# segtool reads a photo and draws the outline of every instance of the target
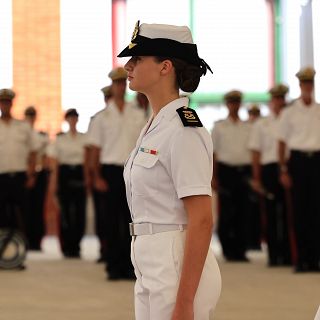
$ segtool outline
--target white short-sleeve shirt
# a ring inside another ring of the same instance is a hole
[[[252,123],[245,121],[237,120],[239,121],[233,121],[229,116],[227,119],[223,120],[217,122],[214,127],[211,135],[213,143],[213,150],[217,161],[224,163],[228,165],[249,165],[251,162],[251,157],[250,152],[248,148],[248,142],[252,125]]]
[[[249,141],[249,149],[251,150],[260,152],[261,156],[261,164],[268,164],[278,162],[278,142],[279,118],[272,114],[270,116],[263,118],[258,119],[253,125]]]
[[[123,111],[121,113],[113,100],[110,100],[107,107],[96,115],[91,121],[88,134],[88,141],[90,144],[101,148],[100,162],[104,164],[123,165],[128,156],[134,147],[141,130],[146,122],[144,111],[135,107],[135,106],[130,103],[126,103]]]
[[[48,156],[57,160],[60,165],[83,165],[84,159],[85,148],[87,145],[87,139],[85,134],[79,132],[74,135],[69,132],[63,133],[58,135],[55,142],[54,142],[48,147],[47,154]]]
[[[202,127],[184,127],[176,110],[181,107],[188,106],[188,98],[180,98],[173,101],[159,111],[149,127],[150,121],[142,131],[135,148],[132,152],[125,166],[124,175],[128,203],[134,223],[140,223],[147,222],[165,224],[187,224],[187,216],[183,204],[182,198],[194,195],[211,195],[212,159],[212,144],[209,133]]]
[[[11,119],[8,123],[0,119],[0,174],[2,173],[19,172],[26,171],[28,166],[28,161],[30,153],[36,151],[37,147],[37,143],[32,128],[28,122],[19,120]]]
[[[314,102],[309,106],[305,106],[301,99],[297,99],[292,105],[287,107],[280,115],[279,132],[279,140],[284,141],[290,150],[309,151],[320,151],[320,105]]]

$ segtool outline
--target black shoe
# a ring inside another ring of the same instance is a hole
[[[99,257],[96,261],[96,263],[105,263],[106,261],[106,259],[105,258],[101,256],[102,257]]]
[[[230,262],[250,262],[250,260],[245,256],[226,256],[226,260]]]
[[[64,255],[65,258],[73,258],[77,259],[80,258],[80,253],[78,252],[65,252]]]
[[[119,273],[109,273],[107,277],[107,280],[110,281],[117,281],[123,279],[123,276]]]
[[[131,271],[127,271],[123,273],[123,278],[127,280],[136,280],[136,277],[134,271],[130,270]]]
[[[41,247],[42,246],[38,245],[33,244],[35,245],[30,245],[28,249],[28,250],[33,251],[41,251]]]
[[[18,266],[14,269],[18,271],[23,271],[27,269],[26,265],[22,264]]]
[[[294,273],[304,273],[309,271],[309,268],[307,264],[300,263],[298,264],[294,267]]]
[[[312,272],[320,272],[320,268],[319,264],[315,263],[311,263],[313,264],[309,264],[309,271]]]

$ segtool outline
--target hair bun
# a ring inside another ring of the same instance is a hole
[[[200,82],[200,78],[202,74],[202,70],[198,67],[191,65],[186,65],[183,69],[179,75],[178,80],[179,87],[184,91],[187,92],[194,92],[197,88]]]

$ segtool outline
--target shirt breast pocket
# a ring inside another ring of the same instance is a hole
[[[146,196],[153,194],[158,191],[158,181],[159,169],[156,167],[159,163],[159,156],[141,152],[139,152],[133,161],[132,173],[131,174],[132,191],[134,194]]]

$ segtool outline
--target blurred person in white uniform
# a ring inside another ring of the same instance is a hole
[[[106,262],[107,252],[107,216],[105,207],[105,198],[104,200],[105,192],[100,191],[95,188],[94,183],[94,178],[93,153],[93,148],[89,143],[86,147],[86,158],[87,160],[85,164],[89,173],[88,190],[92,195],[93,199],[94,208],[95,226],[95,232],[99,240],[100,248],[99,247],[100,255],[97,260],[98,263],[102,263]],[[105,106],[106,107],[99,111],[93,116],[92,116],[89,123],[87,135],[90,136],[91,134],[91,130],[94,119],[108,107],[108,103],[112,97],[111,84],[100,89],[103,95]]]
[[[219,297],[221,288],[221,280],[219,268],[210,246],[213,228],[211,200],[212,146],[208,132],[203,127],[195,111],[188,108],[189,98],[179,96],[179,89],[192,93],[198,86],[200,79],[210,68],[203,59],[199,58],[189,27],[154,24],[144,24],[140,26],[137,22],[131,42],[119,55],[119,57],[131,57],[124,67],[128,73],[129,86],[132,90],[145,93],[152,107],[153,115],[142,131],[136,145],[126,164],[124,173],[128,201],[133,222],[131,225],[132,245],[131,255],[137,279],[135,286],[135,314],[137,320],[175,320],[208,319],[215,307]]]
[[[65,119],[69,125],[69,131],[65,133],[61,133],[57,135],[56,140],[48,149],[48,156],[50,160],[51,173],[50,178],[49,192],[53,198],[56,193],[58,199],[60,212],[59,226],[60,228],[60,244],[63,255],[67,258],[80,258],[80,242],[84,234],[85,228],[86,198],[86,188],[88,180],[88,173],[84,165],[85,161],[85,149],[87,142],[86,135],[77,131],[76,126],[78,119],[78,112],[74,109],[68,109],[65,114]]]
[[[251,122],[253,123],[261,117],[261,113],[259,105],[254,103],[255,104],[251,104],[248,109],[249,122]]]
[[[249,143],[249,147],[252,153],[252,168],[253,174],[252,187],[257,193],[262,195],[264,203],[266,223],[266,237],[268,248],[268,265],[271,266],[291,265],[291,258],[289,242],[288,224],[285,192],[279,180],[278,151],[278,135],[279,117],[282,110],[286,105],[286,95],[288,91],[288,87],[282,84],[277,84],[269,90],[271,98],[269,104],[271,113],[268,117],[262,118],[255,123],[251,132]]]
[[[127,73],[123,67],[116,67],[109,73],[109,77],[112,81],[111,87],[112,97],[108,102],[107,107],[93,118],[89,132],[88,139],[92,149],[92,161],[94,177],[94,188],[101,194],[106,222],[106,238],[107,248],[106,264],[107,277],[110,280],[127,279],[134,279],[134,273],[130,258],[130,236],[128,226],[130,219],[130,213],[126,199],[123,175],[124,164],[131,151],[134,147],[137,139],[142,128],[146,122],[144,111],[135,107],[132,103],[127,102],[125,98],[127,79]]]
[[[212,133],[214,160],[213,183],[213,188],[218,191],[219,213],[218,234],[221,244],[224,256],[228,261],[243,262],[249,261],[246,256],[249,215],[252,208],[249,199],[249,195],[250,191],[249,182],[251,178],[251,162],[250,153],[247,145],[252,125],[249,121],[242,121],[239,117],[239,111],[242,101],[242,93],[236,89],[225,93],[224,99],[229,112],[228,117],[224,120],[218,121],[214,126]]]
[[[45,233],[44,205],[48,182],[48,163],[46,153],[49,142],[49,137],[47,133],[42,131],[38,131],[34,128],[37,117],[37,109],[33,106],[28,106],[24,112],[25,120],[30,123],[34,133],[37,146],[36,169],[36,179],[33,188],[29,189],[27,193],[26,206],[26,233],[30,250],[41,250],[41,241]]]
[[[251,210],[249,211],[247,233],[247,246],[248,250],[261,250],[261,241],[262,233],[261,218],[262,220],[261,213],[261,200],[259,195],[253,190],[249,190],[249,198]],[[256,103],[252,103],[248,108],[248,116],[249,116],[248,120],[252,125],[261,118],[260,106]]]
[[[35,182],[36,144],[35,138],[31,127],[29,123],[13,118],[11,112],[15,96],[15,92],[10,89],[0,89],[0,109],[1,113],[0,124],[0,228],[14,228],[19,230],[25,234],[26,230],[26,222],[25,201],[27,189],[33,187]]]
[[[149,119],[152,114],[152,109],[148,100],[148,99],[143,93],[137,92],[135,99],[135,103],[136,107],[141,109],[144,111],[146,120],[150,120]]]
[[[297,258],[295,262],[295,272],[320,272],[320,203],[319,199],[320,195],[320,105],[314,101],[314,83],[315,71],[313,67],[304,67],[296,75],[299,80],[301,95],[287,108],[282,113],[280,117],[279,132],[279,152],[280,176],[281,181],[285,188],[292,191],[294,228],[297,248]],[[287,147],[290,151],[290,156],[287,162],[286,153]]]

